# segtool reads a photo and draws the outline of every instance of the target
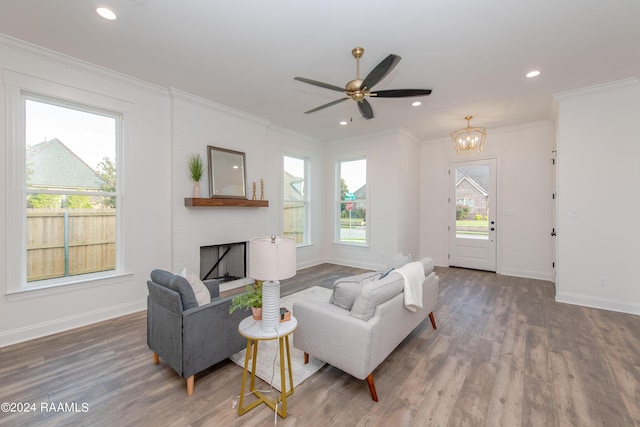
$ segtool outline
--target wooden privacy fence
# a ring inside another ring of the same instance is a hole
[[[303,202],[285,202],[284,207],[284,236],[294,238],[297,243],[303,243],[304,236],[305,211]]]
[[[27,282],[90,273],[115,269],[115,248],[116,224],[115,209],[103,208],[99,209],[27,209],[27,222],[26,226],[27,240]]]

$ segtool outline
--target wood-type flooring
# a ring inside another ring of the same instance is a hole
[[[327,365],[296,388],[294,394],[287,399],[288,418],[277,420],[277,426],[640,426],[640,317],[554,302],[555,286],[550,282],[504,276],[486,272],[451,268],[435,268],[441,279],[438,305],[434,311],[438,329],[433,330],[428,320],[419,325],[374,372],[379,404],[372,401],[366,383]],[[232,405],[238,394],[243,370],[228,359],[196,375],[194,395],[187,397],[185,383],[162,359],[157,366],[146,344],[146,312],[142,312],[0,349],[0,403],[6,402],[22,412],[0,412],[0,426],[274,426],[274,412],[263,404],[239,418]],[[281,285],[283,295],[314,285],[330,286],[336,278],[356,273],[358,269],[325,264],[302,270]]]

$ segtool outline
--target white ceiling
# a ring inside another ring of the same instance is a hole
[[[552,94],[640,75],[640,0],[548,0],[526,1],[500,0],[324,0],[320,1],[288,0],[65,0],[0,0],[0,32],[161,86],[182,90],[267,120],[292,130],[323,140],[336,140],[401,127],[421,140],[446,137],[449,130],[466,126],[465,115],[473,115],[472,125],[494,128],[551,119]],[[350,50],[358,45],[366,49],[360,65],[363,77],[391,52],[402,56],[402,62],[374,89],[429,88],[434,90],[417,109],[409,106],[414,99],[369,99],[377,117],[368,121],[361,119],[353,100],[305,116],[304,111],[342,97],[340,93],[292,80],[298,75],[340,86],[355,78],[356,64]],[[118,13],[118,21],[105,21],[93,11],[97,5],[107,5]],[[524,73],[538,68],[543,75],[528,80]],[[338,121],[352,118],[348,126],[338,126]]]

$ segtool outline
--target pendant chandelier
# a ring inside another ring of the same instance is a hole
[[[478,152],[482,151],[484,142],[486,137],[486,129],[482,127],[470,127],[470,120],[474,117],[470,116],[465,117],[468,123],[466,128],[452,131],[450,133],[455,148],[457,153],[466,152]]]

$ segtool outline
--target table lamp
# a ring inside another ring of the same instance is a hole
[[[249,255],[249,274],[252,279],[264,281],[262,287],[262,330],[266,332],[273,332],[277,329],[280,319],[280,281],[292,277],[296,274],[296,241],[292,238],[271,236],[269,237],[260,237],[250,240]]]

